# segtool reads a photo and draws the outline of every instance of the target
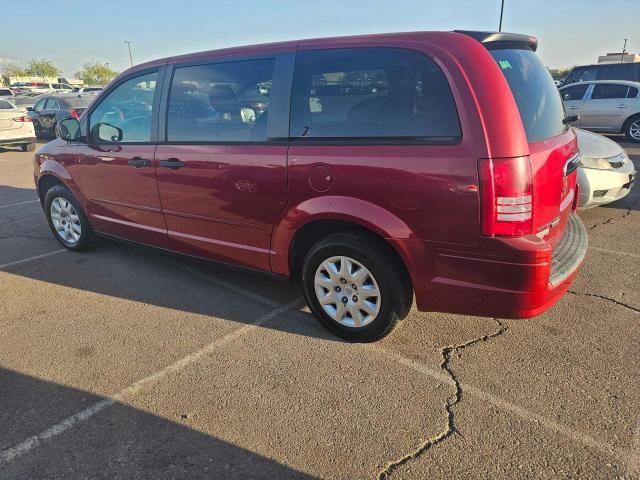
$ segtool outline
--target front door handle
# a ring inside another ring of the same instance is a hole
[[[568,108],[571,110],[577,110],[581,108],[578,106],[572,106]]]
[[[136,168],[140,168],[144,167],[149,166],[152,164],[149,160],[138,157],[135,157],[129,160],[128,161],[128,165]]]
[[[164,168],[168,168],[173,170],[177,170],[185,166],[183,162],[176,158],[169,158],[171,159],[164,160],[160,160],[160,163],[159,161],[160,166]]]
[[[623,109],[628,108],[628,105],[621,104],[616,107],[619,109]]]

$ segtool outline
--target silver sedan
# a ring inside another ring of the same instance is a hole
[[[560,88],[560,93],[568,114],[580,117],[573,125],[580,128],[601,133],[624,133],[630,141],[640,142],[640,83],[627,81],[610,81],[595,81],[576,83]]]

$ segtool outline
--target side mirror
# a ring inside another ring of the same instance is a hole
[[[77,119],[72,118],[68,118],[59,122],[56,127],[56,135],[60,138],[68,142],[75,142],[79,140],[80,134],[80,125]]]
[[[122,140],[123,135],[123,131],[119,128],[114,126],[107,123],[97,123],[91,130],[92,134],[91,137],[96,140],[100,142],[118,142]]]
[[[34,108],[30,106],[27,106],[26,109],[27,112],[31,112],[34,111]]]

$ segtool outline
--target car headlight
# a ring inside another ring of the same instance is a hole
[[[607,159],[605,158],[590,157],[583,154],[581,158],[581,166],[585,168],[598,169],[604,170],[613,168]]]
[[[609,163],[612,168],[617,169],[623,167],[629,159],[628,158],[627,154],[625,152],[621,152],[621,153],[613,157],[607,158],[608,163]]]

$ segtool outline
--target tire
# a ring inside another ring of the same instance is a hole
[[[35,151],[36,144],[34,143],[28,143],[30,144],[25,144],[21,145],[21,150],[24,152],[30,152]]]
[[[640,114],[632,117],[626,122],[624,132],[627,139],[632,142],[636,142],[636,143],[640,142]]]
[[[302,288],[308,305],[315,316],[325,327],[335,334],[349,341],[356,342],[370,342],[375,341],[387,335],[408,315],[413,299],[413,291],[408,277],[403,268],[396,260],[389,247],[376,238],[347,232],[330,235],[321,239],[310,248],[304,259],[302,269]],[[325,306],[321,304],[320,297],[325,298]],[[377,291],[379,296],[369,296]],[[328,267],[333,269],[330,275]]]
[[[73,251],[84,251],[89,248],[93,239],[93,232],[88,220],[78,201],[72,193],[64,186],[58,184],[52,186],[47,192],[45,196],[44,208],[49,226],[55,238],[66,248]],[[56,209],[59,213],[56,215]]]

